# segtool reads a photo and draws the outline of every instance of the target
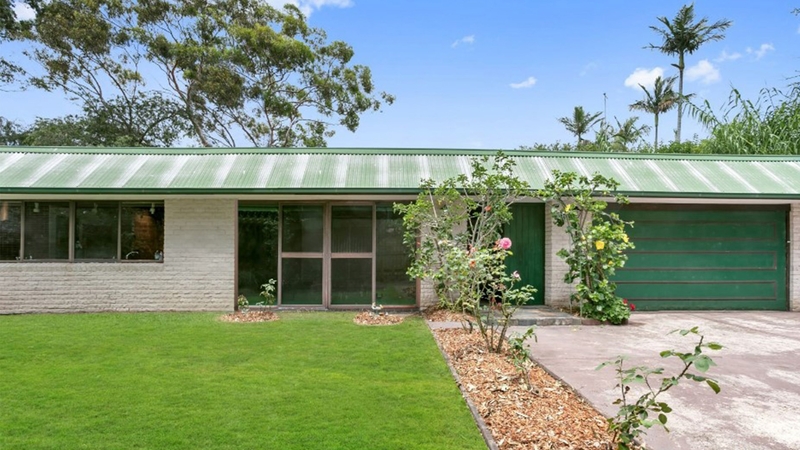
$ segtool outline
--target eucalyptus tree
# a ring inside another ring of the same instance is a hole
[[[694,4],[682,6],[676,15],[672,20],[664,16],[656,18],[664,28],[657,26],[649,26],[654,31],[662,38],[661,44],[649,44],[648,48],[654,49],[668,55],[678,57],[678,62],[672,64],[679,71],[679,81],[678,92],[680,99],[677,106],[677,125],[675,137],[676,142],[680,142],[681,136],[684,94],[684,81],[685,59],[686,54],[691,55],[707,42],[723,40],[725,36],[724,32],[731,26],[732,21],[724,19],[710,24],[706,17],[696,21],[695,17]]]
[[[392,95],[375,91],[369,67],[352,64],[353,48],[342,41],[329,41],[324,31],[310,27],[299,9],[290,4],[279,10],[260,0],[51,0],[44,4],[29,38],[35,46],[26,53],[42,66],[43,75],[30,79],[31,85],[48,90],[63,90],[91,116],[116,120],[115,130],[132,130],[129,141],[166,145],[173,140],[194,140],[202,146],[234,146],[243,141],[258,147],[324,146],[337,125],[355,132],[362,113],[377,110],[393,101]]]
[[[658,140],[659,118],[660,114],[667,112],[676,106],[679,102],[680,96],[674,90],[675,77],[671,77],[665,78],[660,77],[656,78],[652,92],[648,91],[647,87],[640,85],[646,97],[630,105],[630,110],[637,110],[649,113],[654,115],[654,128],[655,132],[654,143],[654,149],[658,150]]]
[[[18,17],[14,9],[15,5],[25,5],[35,11],[39,10],[39,4],[38,0],[15,1],[13,0],[0,0],[0,43],[11,40],[19,39],[20,35],[30,28],[31,21]],[[0,83],[5,84],[12,82],[16,75],[23,73],[22,68],[14,62],[0,56]]]
[[[577,137],[577,147],[579,148],[584,141],[582,136],[589,132],[593,126],[601,120],[602,112],[592,113],[587,113],[582,106],[575,106],[571,117],[567,116],[558,118],[558,121],[563,124],[568,131]]]
[[[638,116],[631,116],[623,122],[620,122],[615,116],[616,128],[613,134],[613,148],[625,151],[630,150],[630,146],[642,140],[650,131],[650,127],[646,124],[638,125]]]

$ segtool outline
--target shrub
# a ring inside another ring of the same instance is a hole
[[[578,282],[571,300],[579,305],[582,317],[619,324],[629,317],[630,310],[616,294],[616,285],[610,279],[618,268],[623,267],[627,259],[624,251],[634,247],[625,231],[625,225],[632,226],[631,222],[622,221],[617,214],[606,212],[607,203],[597,197],[608,197],[619,186],[615,180],[596,174],[590,179],[571,172],[562,172],[555,170],[552,179],[545,182],[545,187],[536,194],[549,205],[554,225],[564,228],[570,239],[570,247],[559,250],[557,254],[565,260],[570,269],[563,280],[568,283]],[[624,204],[628,203],[627,197],[618,194],[614,197],[617,203]]]

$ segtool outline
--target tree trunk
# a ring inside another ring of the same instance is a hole
[[[654,152],[657,152],[658,148],[658,139],[659,119],[659,114],[655,112],[654,117],[655,138],[654,143]]]
[[[679,96],[677,108],[677,124],[675,136],[675,141],[680,144],[681,140],[682,117],[683,109],[683,96],[684,74],[684,55],[682,52],[679,56],[678,71],[679,69]]]

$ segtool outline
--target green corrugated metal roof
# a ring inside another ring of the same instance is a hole
[[[375,193],[411,193],[417,191],[421,178],[443,179],[468,171],[471,157],[496,154],[494,150],[361,149],[171,149],[112,148],[46,148],[0,147],[0,193]],[[538,189],[554,169],[590,175],[599,172],[620,182],[620,191],[632,196],[800,198],[800,157],[783,156],[663,155],[596,153],[567,153],[506,151],[517,163],[517,174]]]

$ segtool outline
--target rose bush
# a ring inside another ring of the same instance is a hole
[[[536,194],[549,205],[553,222],[556,226],[563,227],[570,239],[570,247],[559,250],[557,254],[565,260],[570,269],[564,279],[568,284],[577,281],[575,294],[569,300],[578,303],[582,317],[618,324],[625,322],[633,308],[616,295],[616,285],[610,280],[616,270],[623,267],[627,259],[625,251],[634,247],[625,231],[625,226],[633,226],[632,222],[625,222],[615,213],[606,211],[607,203],[598,197],[612,197],[611,192],[617,189],[618,184],[615,180],[595,174],[591,179],[571,172],[553,171],[553,178],[545,182],[545,187]],[[614,195],[615,201],[620,204],[629,203],[624,195]]]

